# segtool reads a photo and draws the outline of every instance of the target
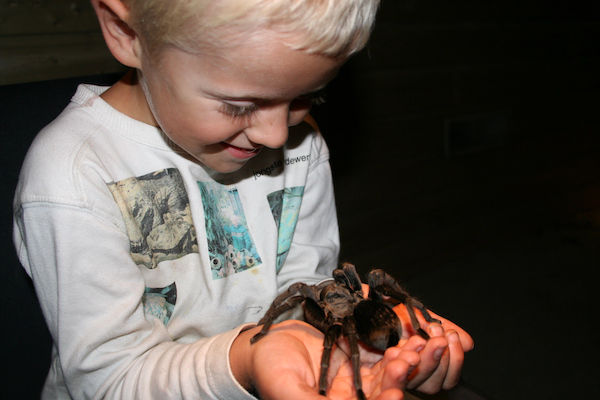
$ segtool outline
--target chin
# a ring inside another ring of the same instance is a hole
[[[246,165],[246,163],[236,163],[230,162],[232,163],[203,163],[203,165],[218,173],[226,174],[227,173],[233,173],[238,171]]]

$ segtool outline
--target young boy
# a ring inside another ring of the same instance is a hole
[[[31,276],[54,342],[51,367],[43,393],[44,398],[107,398],[140,399],[195,398],[242,399],[258,394],[263,398],[319,399],[316,388],[323,335],[303,322],[290,321],[275,325],[264,339],[251,346],[248,339],[257,332],[253,324],[264,314],[274,297],[294,282],[316,283],[329,277],[337,264],[338,234],[327,148],[308,115],[311,104],[348,57],[365,45],[379,0],[92,0],[106,43],[115,58],[133,70],[110,88],[81,85],[66,110],[37,136],[24,163],[15,201],[15,241],[21,262]],[[424,324],[434,336],[428,343],[415,335],[381,355],[363,351],[364,390],[370,398],[402,398],[406,386],[430,393],[457,383],[464,351],[473,346],[469,335],[445,319],[444,326]],[[352,398],[354,394],[346,354],[336,349],[328,398]]]

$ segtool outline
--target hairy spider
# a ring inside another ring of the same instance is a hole
[[[302,283],[295,283],[276,298],[259,323],[263,325],[261,331],[251,339],[251,343],[255,343],[267,334],[274,320],[283,313],[302,303],[305,320],[325,334],[324,341],[319,382],[319,393],[325,395],[327,387],[327,376],[332,347],[342,334],[347,338],[350,348],[354,385],[359,399],[366,399],[362,389],[362,383],[360,375],[360,358],[358,344],[359,339],[365,344],[381,351],[397,344],[402,336],[401,322],[391,307],[401,303],[405,304],[413,327],[417,333],[425,339],[429,339],[429,335],[421,327],[415,315],[414,307],[420,311],[427,322],[441,322],[431,317],[423,304],[408,294],[395,279],[381,269],[372,270],[367,277],[369,295],[367,299],[363,298],[362,284],[354,265],[344,262],[341,267],[333,271],[333,281],[329,280],[316,285],[309,285]]]

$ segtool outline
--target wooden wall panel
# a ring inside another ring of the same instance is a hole
[[[114,60],[105,45],[89,0],[0,0],[0,84],[10,84],[98,74],[122,70],[123,66]]]
[[[94,12],[89,0],[0,0],[0,35],[19,35],[65,33],[69,33],[96,30],[97,24]]]

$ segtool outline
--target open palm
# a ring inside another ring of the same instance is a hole
[[[323,334],[312,326],[299,321],[287,321],[273,326],[267,335],[253,346],[253,382],[262,399],[287,399],[291,400],[324,399],[318,392],[318,383],[323,345]],[[415,336],[382,354],[361,348],[361,374],[364,392],[368,399],[389,400],[403,398],[403,391],[411,371],[419,362],[417,351],[423,344],[423,340]],[[327,398],[337,400],[356,399],[351,363],[343,342],[332,351]]]

